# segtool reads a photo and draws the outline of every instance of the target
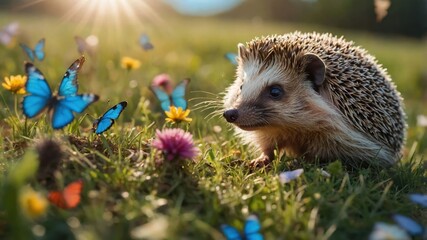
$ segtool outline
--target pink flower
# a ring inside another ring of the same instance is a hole
[[[157,149],[163,152],[165,156],[166,160],[170,161],[174,159],[192,159],[200,153],[198,148],[194,146],[193,139],[191,134],[181,129],[177,128],[173,128],[171,129],[165,129],[162,131],[156,129],[156,139],[152,142],[152,146]]]
[[[152,82],[152,86],[158,87],[162,87],[168,94],[171,94],[173,89],[172,88],[172,82],[170,76],[167,74],[160,74],[155,77]]]

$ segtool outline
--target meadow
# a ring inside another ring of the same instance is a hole
[[[409,200],[408,194],[417,193],[427,194],[427,175],[424,156],[427,151],[427,138],[424,126],[418,126],[416,119],[419,114],[427,114],[426,41],[306,25],[266,22],[256,19],[248,21],[205,18],[173,18],[139,24],[130,22],[115,26],[104,25],[99,29],[47,16],[13,14],[0,12],[0,27],[17,20],[21,26],[18,40],[32,46],[41,38],[46,38],[46,59],[35,64],[45,75],[52,89],[56,90],[65,71],[72,62],[80,57],[73,36],[97,35],[99,44],[93,57],[88,55],[79,75],[79,93],[97,93],[101,98],[62,130],[53,130],[45,114],[33,119],[26,119],[19,108],[22,97],[1,89],[0,130],[0,239],[225,239],[220,229],[221,224],[229,224],[241,230],[248,215],[256,213],[262,226],[261,232],[266,239],[366,239],[377,222],[393,223],[392,216],[397,213],[409,216],[421,224],[427,225],[427,211]],[[270,168],[251,169],[248,162],[258,154],[233,135],[232,127],[227,125],[220,115],[222,94],[234,78],[235,67],[223,57],[226,52],[237,52],[236,43],[249,41],[256,36],[288,33],[296,30],[304,32],[317,31],[341,35],[368,50],[387,69],[405,100],[405,108],[408,118],[408,131],[405,155],[399,163],[388,169],[374,167],[358,169],[349,168],[333,160],[330,164],[306,163],[284,156],[274,161]],[[184,78],[190,78],[187,95],[192,122],[172,125],[166,122],[164,113],[149,87],[153,78],[160,73],[168,73],[176,84]],[[20,191],[29,186],[44,195],[54,189],[59,189],[80,178],[84,182],[80,203],[74,208],[65,210],[51,205],[41,217],[33,218],[24,215],[18,201]],[[164,157],[151,147],[156,129],[179,127],[191,133],[200,153],[194,160],[160,161]],[[10,48],[0,46],[0,77],[25,73],[23,62],[27,59],[18,44]],[[113,127],[99,137],[91,132],[92,121],[121,100],[129,103]],[[299,178],[285,184],[279,181],[278,173],[303,167],[304,173]],[[120,62],[125,55],[141,61],[140,68],[131,70],[121,69]],[[141,32],[149,34],[155,49],[145,52],[137,42]],[[323,175],[322,169],[331,174],[328,178]],[[61,147],[55,150],[56,143]]]

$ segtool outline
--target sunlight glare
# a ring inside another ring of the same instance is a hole
[[[98,45],[99,41],[97,37],[98,36],[92,35],[91,35],[87,37],[86,40],[87,44],[92,47],[96,47]]]
[[[112,38],[116,38],[122,34],[120,33],[126,25],[139,26],[143,26],[143,22],[161,23],[163,21],[159,16],[149,5],[145,0],[70,0],[70,7],[63,17],[64,21],[77,21],[76,32],[79,32],[83,29],[91,25],[91,31],[94,35],[103,31],[108,31]]]

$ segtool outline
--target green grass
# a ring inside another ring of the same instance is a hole
[[[44,116],[26,121],[20,110],[14,111],[15,97],[1,89],[0,130],[0,170],[2,174],[0,186],[0,237],[11,239],[56,239],[60,237],[70,239],[127,239],[143,233],[152,238],[179,239],[221,239],[220,225],[226,223],[242,229],[245,217],[252,213],[257,214],[262,224],[262,232],[267,239],[365,239],[377,221],[392,222],[391,215],[395,213],[405,214],[426,225],[427,213],[409,201],[406,194],[417,192],[426,193],[426,171],[422,162],[427,149],[425,129],[416,126],[415,116],[426,112],[422,96],[427,90],[420,78],[425,71],[426,42],[311,26],[258,22],[209,19],[167,19],[165,23],[158,25],[152,23],[142,26],[126,23],[115,35],[111,29],[96,30],[100,43],[96,58],[88,57],[79,77],[81,92],[94,92],[101,96],[100,101],[92,105],[86,112],[93,116],[99,116],[111,105],[123,100],[129,101],[128,107],[113,128],[103,136],[94,136],[89,130],[93,117],[82,114],[68,127],[60,131],[53,131]],[[362,169],[348,169],[337,162],[327,165],[303,163],[286,158],[274,161],[270,169],[252,170],[247,163],[257,155],[234,137],[230,127],[219,117],[208,117],[217,108],[196,107],[201,101],[213,101],[218,105],[224,90],[234,79],[234,67],[224,59],[223,53],[236,50],[236,44],[260,35],[287,33],[294,30],[328,32],[345,36],[368,50],[387,68],[405,99],[409,128],[405,156],[400,163],[389,169],[366,168]],[[153,77],[165,71],[177,82],[186,77],[191,78],[188,95],[193,122],[188,127],[202,154],[193,162],[156,164],[159,155],[149,147],[156,129],[166,127],[163,114],[148,87]],[[12,20],[19,20],[21,28],[20,40],[32,46],[42,37],[46,37],[46,60],[36,64],[46,76],[53,89],[56,89],[67,67],[79,57],[73,39],[74,35],[88,36],[90,27],[77,31],[73,22],[63,22],[47,17],[0,13],[0,26]],[[84,179],[81,205],[74,209],[64,211],[51,206],[46,215],[36,220],[29,220],[20,215],[16,204],[17,190],[27,184],[46,195],[48,190],[59,188],[76,179]],[[47,159],[39,163],[39,169],[48,171],[45,183],[37,179],[35,156],[30,153],[43,139],[51,139],[60,143],[63,156],[55,174],[48,169],[57,168]],[[0,46],[0,77],[23,73],[24,55],[18,46],[11,49]],[[278,179],[278,172],[301,167],[305,170],[303,177],[284,186]],[[131,56],[141,60],[142,67],[129,73],[119,67],[121,56]],[[149,33],[156,49],[146,53],[136,44],[141,31]],[[322,177],[320,168],[326,169],[333,175],[329,178]],[[129,80],[137,80],[137,88],[129,88]],[[37,236],[41,227],[46,231],[43,237]],[[216,126],[222,127],[220,132],[212,130]]]

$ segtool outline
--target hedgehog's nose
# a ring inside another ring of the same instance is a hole
[[[238,118],[238,110],[236,109],[229,109],[231,110],[226,110],[223,114],[224,118],[229,122],[231,123],[235,122]]]

